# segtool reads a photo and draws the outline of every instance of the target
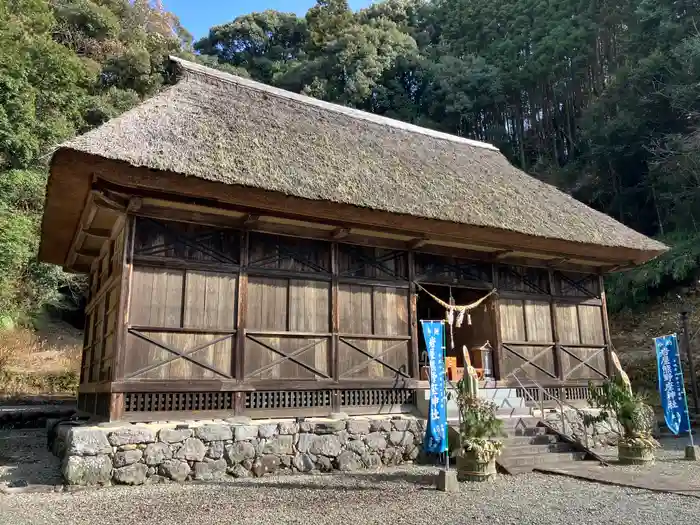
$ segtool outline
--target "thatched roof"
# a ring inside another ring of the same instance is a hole
[[[511,231],[528,235],[587,244],[652,252],[665,251],[665,246],[636,232],[604,214],[594,210],[561,191],[530,176],[515,167],[493,146],[414,126],[405,123],[295,94],[175,58],[180,79],[172,86],[123,115],[61,146],[67,149],[150,168],[226,184],[253,187],[307,199],[327,201],[395,213]]]

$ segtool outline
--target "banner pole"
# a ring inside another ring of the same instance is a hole
[[[690,446],[694,448],[694,441],[692,429],[692,425],[690,419],[690,415],[688,403],[688,398],[687,393],[685,387],[683,369],[682,364],[680,361],[680,347],[679,350],[679,372],[681,385],[683,385],[683,393],[686,415],[688,423],[688,427]],[[684,328],[685,332],[684,341],[686,345],[688,344],[687,333],[687,319],[684,324]],[[691,373],[692,375],[692,368]]]
[[[445,410],[445,448],[446,446],[445,455],[445,470],[449,471],[450,466],[449,449],[449,425],[447,415],[448,404],[447,393],[447,379],[443,383],[445,386],[442,393]],[[443,337],[442,346],[442,355],[443,363],[445,363],[446,355],[446,334],[444,328],[444,321],[442,321],[443,327],[442,333]],[[443,372],[446,372],[446,368],[443,368]]]

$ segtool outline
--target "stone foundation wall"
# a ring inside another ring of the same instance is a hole
[[[586,427],[583,422],[583,415],[588,413],[593,414],[600,412],[596,409],[585,408],[578,411],[564,408],[565,418],[562,418],[562,414],[558,411],[550,412],[544,412],[543,419],[558,431],[566,434],[584,443],[587,437],[589,448],[595,448],[601,446],[616,445],[619,436],[615,430],[617,422],[603,423],[599,423],[589,428]]]
[[[349,418],[264,421],[251,421],[243,418],[182,424],[159,424],[76,426],[61,424],[50,433],[55,437],[50,445],[54,454],[63,459],[63,475],[66,483],[73,485],[107,485],[112,483],[134,485],[167,481],[206,480],[219,479],[226,476],[241,477],[259,476],[276,473],[346,471],[412,462],[420,454],[426,421],[408,416],[377,418]]]

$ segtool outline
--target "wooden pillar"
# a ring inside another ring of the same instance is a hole
[[[415,282],[415,264],[413,251],[409,251],[407,256],[408,266],[409,292],[409,302],[408,306],[409,310],[409,334],[411,338],[410,342],[409,357],[409,373],[413,379],[420,379],[418,370],[419,366],[419,339],[420,335],[417,323],[417,295]]]
[[[110,396],[109,413],[109,421],[118,421],[123,418],[124,410],[124,393],[113,393],[108,395]]]
[[[128,334],[129,312],[132,276],[133,276],[133,255],[136,221],[134,215],[127,215],[124,227],[124,251],[122,260],[120,294],[116,320],[117,324],[114,363],[112,381],[118,381],[124,379],[126,364],[126,343]]]
[[[606,372],[609,378],[614,374],[612,361],[611,357],[612,345],[610,337],[609,321],[608,316],[605,290],[604,285],[604,280],[602,274],[599,274],[599,288],[601,301],[602,324],[605,347],[606,368]]]
[[[338,277],[339,273],[338,260],[338,242],[331,242],[331,272],[332,276],[331,285],[331,301],[330,322],[331,334],[329,364],[331,375],[335,382],[339,382],[339,355],[338,348],[339,342],[338,338],[339,328],[339,307],[338,292],[339,284]],[[332,412],[340,412],[340,390],[334,389],[331,395]]]
[[[550,296],[549,300],[550,304],[550,310],[552,337],[554,343],[555,365],[556,376],[562,381],[565,379],[565,372],[563,364],[563,355],[560,342],[560,338],[558,330],[558,325],[556,311],[556,303],[554,298],[555,292],[555,284],[554,271],[550,269],[548,272],[549,288],[549,292]]]
[[[502,380],[505,366],[503,360],[502,341],[500,311],[500,300],[497,292],[492,302],[493,306],[493,311],[494,339],[493,350],[494,354],[492,358],[494,369],[494,375],[497,380]],[[498,290],[499,283],[498,272],[498,265],[494,263],[495,264],[491,264],[492,270],[492,284],[494,289]]]
[[[232,366],[234,378],[239,382],[244,381],[246,327],[248,282],[247,267],[248,263],[249,243],[249,235],[248,231],[243,231],[240,238],[239,272],[238,275],[238,296],[236,318],[236,340]],[[241,392],[237,392],[234,396],[234,406],[235,412],[239,415],[243,413],[245,409],[245,394]]]

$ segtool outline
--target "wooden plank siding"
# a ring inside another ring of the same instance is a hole
[[[109,362],[106,390],[112,397],[106,408],[125,420],[154,419],[194,412],[247,414],[256,417],[287,415],[323,415],[335,411],[370,413],[405,411],[412,406],[418,381],[418,342],[422,334],[417,330],[416,283],[462,286],[483,293],[497,285],[498,293],[474,319],[493,338],[497,378],[511,385],[513,372],[551,386],[604,377],[606,368],[607,338],[598,276],[461,259],[411,250],[348,244],[342,238],[308,239],[248,230],[253,221],[234,223],[227,227],[134,216],[131,235],[122,233],[94,265],[83,369],[87,410],[97,405],[98,390],[91,375]],[[115,340],[123,341],[116,376],[112,372]],[[124,313],[124,326],[117,323],[117,307]],[[128,294],[119,307],[122,285]]]

